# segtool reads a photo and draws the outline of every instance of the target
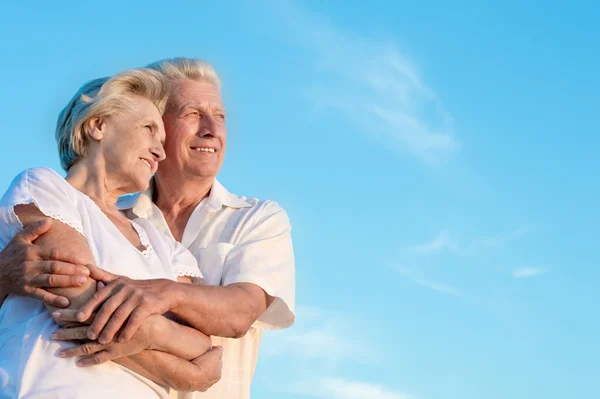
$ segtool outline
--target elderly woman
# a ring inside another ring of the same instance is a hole
[[[15,234],[25,227],[49,217],[54,219],[48,233],[38,239],[50,245],[68,240],[73,250],[84,255],[85,262],[98,265],[108,271],[137,279],[164,278],[187,280],[201,277],[195,258],[172,238],[162,235],[148,222],[141,219],[130,221],[117,210],[116,201],[122,195],[146,190],[159,162],[165,158],[163,147],[165,133],[161,117],[167,98],[167,84],[160,73],[147,69],[125,71],[109,79],[98,79],[84,85],[59,115],[56,133],[62,166],[67,172],[66,178],[47,168],[28,169],[16,177],[0,202],[0,248],[4,247]],[[147,319],[131,341],[124,343],[131,356],[89,368],[80,367],[85,361],[68,358],[68,352],[73,343],[53,340],[53,333],[58,327],[51,316],[53,309],[34,299],[9,295],[0,310],[0,398],[103,398],[167,398],[169,392],[161,385],[168,384],[179,390],[195,388],[189,382],[197,380],[202,368],[202,359],[209,357],[217,364],[220,360],[219,350],[208,352],[211,348],[210,338],[200,332],[172,321],[163,316],[153,316]],[[96,292],[96,282],[88,278],[84,286],[54,291],[70,300],[70,307],[76,309]],[[144,350],[162,351],[164,362],[141,368],[132,358]]]

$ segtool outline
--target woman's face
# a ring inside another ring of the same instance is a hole
[[[126,193],[145,191],[148,187],[150,178],[157,171],[158,163],[166,157],[163,147],[165,137],[165,132],[163,122],[159,112],[152,102],[143,97],[131,95],[129,98],[133,105],[133,109],[120,114],[104,118],[101,128],[102,134],[102,151],[108,179],[116,185],[119,191]]]

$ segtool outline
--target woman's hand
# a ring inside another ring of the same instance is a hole
[[[76,364],[81,367],[93,366],[120,358],[133,355],[148,349],[155,349],[152,344],[152,338],[159,331],[164,319],[163,317],[156,315],[147,318],[136,332],[132,338],[126,342],[112,342],[104,344],[87,339],[88,333],[90,326],[83,326],[68,328],[62,328],[57,330],[52,334],[51,339],[59,341],[66,341],[81,340],[88,341],[81,345],[64,349],[59,352],[59,357],[64,358],[80,357]]]

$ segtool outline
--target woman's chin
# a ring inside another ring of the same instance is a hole
[[[147,190],[149,188],[150,184],[150,180],[146,180],[142,182],[138,182],[136,192],[143,192]]]

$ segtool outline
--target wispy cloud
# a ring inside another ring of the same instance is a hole
[[[430,289],[441,293],[446,294],[457,296],[463,295],[462,291],[454,287],[447,284],[436,281],[420,278],[415,276],[414,272],[409,269],[405,267],[396,268],[400,274],[408,279],[413,283]]]
[[[399,50],[396,44],[388,40],[354,36],[335,28],[332,23],[298,8],[287,2],[290,26],[297,35],[299,42],[314,54],[313,65],[315,72],[312,78],[314,83],[309,93],[317,109],[330,109],[338,111],[355,124],[365,134],[389,148],[410,154],[430,164],[440,163],[461,146],[459,140],[455,137],[452,118],[433,89],[428,86],[413,63]]]
[[[543,274],[546,273],[546,269],[541,269],[539,268],[526,266],[526,267],[517,268],[512,271],[512,273],[513,277],[519,279],[524,278],[528,278],[538,276]]]
[[[273,334],[260,350],[265,356],[293,356],[300,359],[317,360],[323,361],[327,367],[335,367],[341,360],[351,360],[355,362],[375,364],[382,362],[375,344],[366,343],[363,337],[366,332],[361,330],[360,325],[341,315],[335,315],[316,307],[298,306],[297,311],[297,322],[291,329]]]
[[[427,254],[437,253],[446,250],[456,255],[463,256],[471,256],[476,254],[483,250],[498,247],[525,235],[530,230],[524,227],[510,232],[497,234],[492,236],[483,237],[471,240],[465,243],[455,238],[451,237],[450,233],[446,230],[442,230],[430,241],[423,243],[414,245],[409,248],[412,252]]]
[[[338,399],[408,399],[409,397],[404,394],[392,391],[382,386],[370,383],[351,381],[345,379],[335,378],[327,378],[321,380],[318,386],[318,390],[317,395],[325,398]]]
[[[327,377],[323,378],[314,378],[301,381],[290,386],[289,390],[299,394],[326,399],[413,399],[413,397],[396,391],[376,383],[356,381],[344,378],[332,377]]]

